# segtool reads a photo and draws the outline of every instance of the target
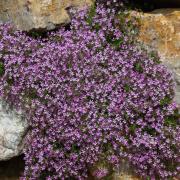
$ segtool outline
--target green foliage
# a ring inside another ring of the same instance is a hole
[[[72,147],[72,152],[77,153],[80,151],[80,147],[76,144],[73,144]]]
[[[91,26],[92,26],[93,20],[93,18],[96,14],[96,7],[95,6],[91,6],[91,7],[87,16],[86,22]]]
[[[160,105],[162,106],[166,105],[170,103],[172,99],[170,97],[166,96],[164,98],[160,100]]]
[[[142,63],[135,63],[134,66],[135,71],[140,72],[138,73],[143,73],[143,68],[141,64]]]
[[[111,42],[112,45],[117,48],[123,43],[123,39],[121,37],[120,39],[116,39]]]
[[[130,124],[129,130],[130,128],[130,132],[134,133],[137,127],[137,125],[135,124],[131,125]]]
[[[121,47],[120,46],[123,42],[123,38],[115,39],[114,38],[111,34],[108,34],[106,37],[107,42],[113,46],[113,47],[117,48]]]
[[[63,148],[65,146],[61,143],[55,142],[53,145],[53,149],[55,150],[59,150]]]
[[[13,79],[12,77],[8,77],[7,80],[8,85],[11,85],[9,86],[13,85],[14,80]]]
[[[23,53],[26,55],[27,55],[27,56],[32,54],[32,50],[27,50]]]
[[[98,31],[102,28],[101,27],[98,23],[94,23],[96,24],[92,27],[97,31]]]
[[[4,74],[5,70],[4,63],[2,62],[0,62],[0,76],[2,76]]]
[[[131,86],[127,84],[125,84],[124,87],[124,89],[127,93],[131,91]]]
[[[176,127],[178,124],[178,120],[180,119],[180,115],[178,110],[179,109],[175,110],[174,114],[170,116],[168,116],[167,119],[166,117],[164,122],[166,126],[171,126]]]
[[[38,98],[37,93],[35,89],[30,89],[26,91],[26,96],[30,99],[34,99]]]
[[[147,126],[143,129],[143,132],[145,132],[153,136],[156,135],[157,132],[156,131],[154,128],[151,128]]]
[[[127,120],[129,119],[129,117],[127,113],[124,113],[124,119]]]
[[[161,62],[157,52],[155,51],[151,51],[149,54],[149,55],[153,60],[155,63],[160,64]]]

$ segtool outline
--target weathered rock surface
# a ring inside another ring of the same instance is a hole
[[[22,153],[23,143],[23,137],[24,137],[28,126],[27,122],[23,117],[21,112],[18,112],[14,110],[10,109],[10,107],[5,103],[1,100],[0,101],[0,161],[3,160],[7,160]]]
[[[76,8],[80,8],[91,5],[93,2],[93,0],[0,0],[0,20],[4,22],[9,21],[13,23],[17,28],[18,29],[24,30],[39,29],[49,29],[47,30],[53,29],[58,25],[70,22],[70,16],[68,13],[68,9],[72,7]]]
[[[165,64],[173,71],[175,79],[177,84],[176,91],[176,99],[179,104],[180,104],[180,9],[159,9],[149,13],[139,13],[141,26],[140,31],[139,39],[147,45],[156,50],[157,50],[160,56],[162,62]]]

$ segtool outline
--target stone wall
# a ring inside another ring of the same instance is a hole
[[[174,73],[174,77],[176,81],[176,100],[180,105],[180,8],[178,9],[158,9],[152,12],[148,13],[139,13],[135,12],[136,15],[140,17],[140,25],[141,23],[139,39],[141,41],[153,49],[158,51],[161,61]]]
[[[83,8],[86,6],[90,6],[93,2],[95,0],[0,0],[0,20],[4,22],[10,21],[11,22],[17,27],[17,29],[25,30],[38,29],[46,29],[48,30],[53,29],[57,26],[66,23],[70,22],[70,16],[68,13],[68,9],[71,8],[79,8],[77,9]]]

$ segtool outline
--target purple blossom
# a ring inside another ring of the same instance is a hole
[[[109,173],[107,168],[98,168],[93,174],[97,179],[101,179],[108,175],[108,173]]]
[[[83,10],[74,16],[71,26],[71,30],[66,30],[62,28],[55,32],[49,33],[48,38],[35,39],[20,31],[16,31],[8,24],[0,25],[0,55],[4,68],[1,74],[0,87],[1,97],[17,109],[22,109],[30,125],[30,129],[26,138],[25,157],[26,167],[22,179],[80,179],[87,179],[89,168],[100,161],[109,162],[112,166],[116,166],[124,159],[128,161],[137,173],[144,178],[150,177],[164,180],[179,174],[179,159],[180,139],[179,116],[176,103],[174,101],[174,81],[172,75],[165,66],[159,63],[158,57],[153,56],[135,44],[126,23],[121,24],[118,17],[112,9],[106,9],[101,6],[89,11]],[[101,178],[107,175],[108,171],[101,169],[96,175]]]

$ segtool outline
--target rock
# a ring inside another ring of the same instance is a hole
[[[132,175],[124,173],[125,174],[115,174],[114,176],[114,180],[141,180],[141,179]]]
[[[154,11],[149,13],[134,13],[140,17],[140,23],[141,25],[140,29],[139,40],[143,42],[150,47],[158,51],[160,57],[162,62],[170,68],[174,74],[174,75],[176,82],[176,100],[180,105],[180,9],[158,9]]]
[[[103,178],[100,179],[103,179],[120,180],[140,180],[142,179],[133,172],[133,167],[131,167],[129,163],[125,160],[122,160],[119,168],[114,171],[116,172],[112,171],[112,166],[111,168],[108,164],[108,166],[101,162],[98,162],[100,163],[94,165],[94,166],[90,168],[90,175],[88,179],[89,180],[98,180],[99,178],[96,177],[95,172],[100,169],[104,168],[108,170],[108,175]]]
[[[23,137],[25,136],[28,126],[27,122],[24,117],[23,119],[22,113],[11,109],[6,103],[1,100],[0,101],[0,161],[5,160],[7,160],[11,158],[19,155],[22,153],[23,145]]]
[[[117,168],[117,170],[113,175],[113,180],[141,180],[141,178],[136,175],[133,170],[133,167],[129,165],[131,164],[127,163],[129,162],[125,160],[122,160],[120,166],[118,170]]]
[[[50,30],[61,24],[68,23],[70,22],[70,16],[68,13],[68,9],[73,7],[76,8],[80,8],[91,5],[91,3],[92,5],[94,0],[38,0],[40,1],[34,0],[0,0],[0,21],[4,22],[9,21],[13,23],[17,28],[17,29],[24,30],[28,31],[34,29],[43,29]]]

